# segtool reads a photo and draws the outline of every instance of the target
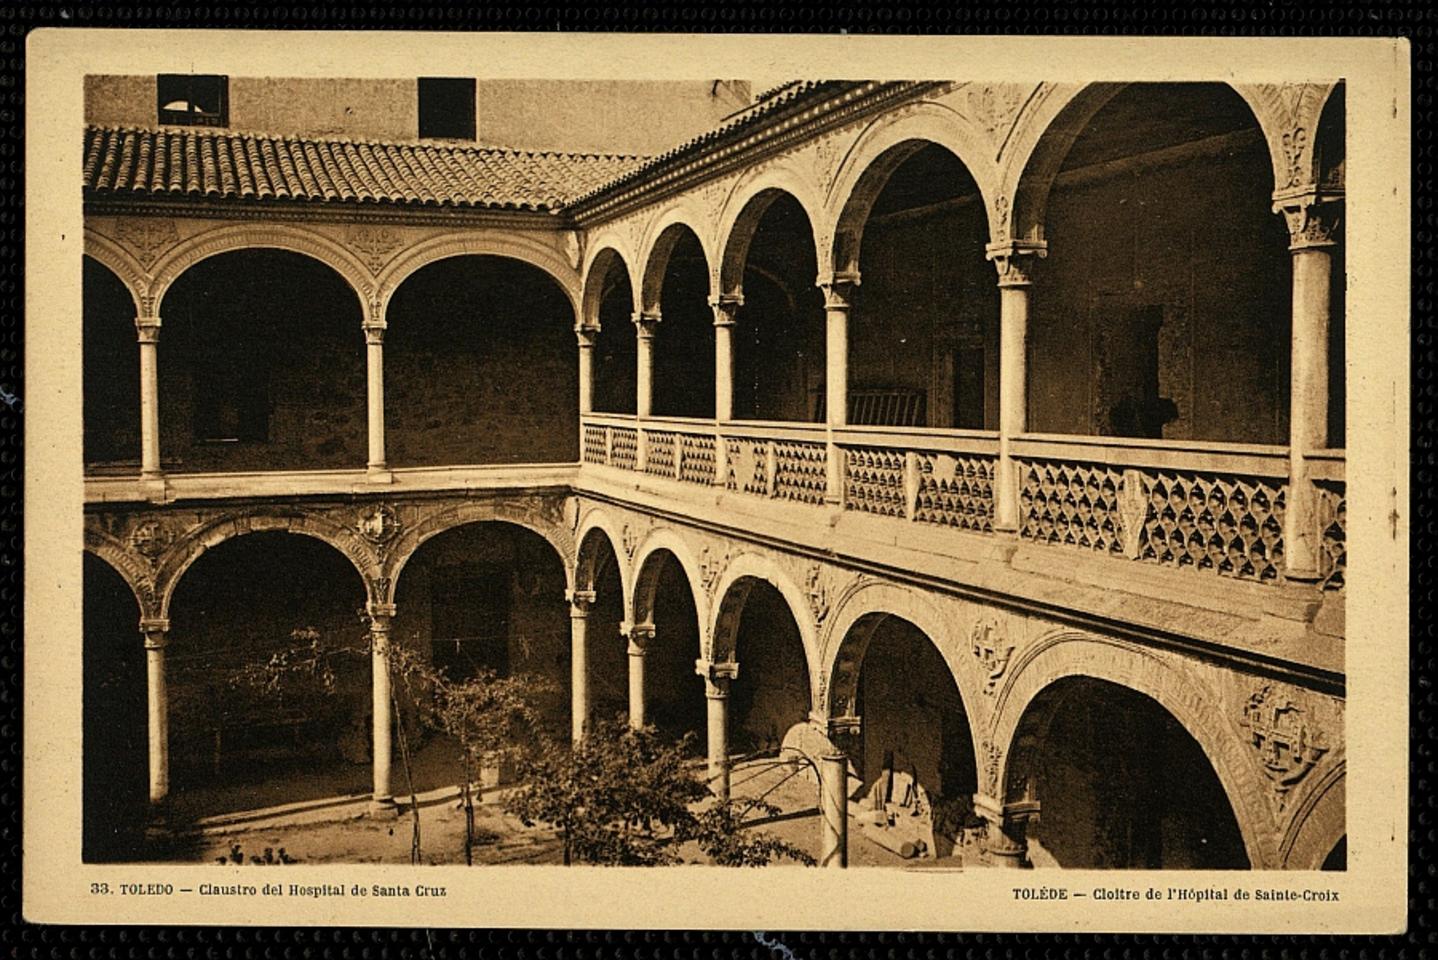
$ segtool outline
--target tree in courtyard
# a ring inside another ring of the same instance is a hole
[[[465,862],[472,865],[475,834],[475,810],[473,785],[483,764],[500,765],[518,760],[526,754],[526,746],[543,738],[542,722],[534,705],[535,697],[549,691],[553,684],[542,678],[526,675],[504,677],[484,668],[465,679],[452,679],[443,669],[436,668],[409,647],[395,645],[390,648],[390,674],[399,681],[417,711],[419,722],[452,737],[457,742],[461,800],[465,813]]]
[[[652,728],[632,729],[622,721],[598,724],[581,742],[572,745],[553,743],[521,762],[521,787],[507,798],[506,808],[528,825],[547,823],[559,831],[566,866],[574,862],[601,865],[663,865],[681,862],[681,845],[692,838],[713,862],[725,865],[762,865],[782,857],[812,864],[808,855],[776,838],[746,830],[745,814],[757,808],[772,815],[777,810],[767,804],[726,801],[703,806],[710,794],[690,765],[692,737],[667,743]]]

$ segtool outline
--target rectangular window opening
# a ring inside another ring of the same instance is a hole
[[[223,75],[159,74],[157,78],[157,103],[159,124],[224,127],[228,125],[228,77]]]
[[[419,115],[419,137],[430,138],[474,141],[476,137],[476,81],[472,78],[423,78],[418,79]]]

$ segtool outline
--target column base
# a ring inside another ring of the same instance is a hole
[[[372,798],[369,803],[366,815],[374,819],[394,819],[398,817],[400,809],[393,797],[383,797],[379,798]]]
[[[393,472],[385,466],[376,466],[372,465],[367,467],[366,474],[366,482],[373,484],[391,484],[394,480]]]
[[[139,481],[140,490],[147,501],[155,503],[164,502],[167,498],[167,484],[165,475],[161,472],[147,473],[142,472]]]

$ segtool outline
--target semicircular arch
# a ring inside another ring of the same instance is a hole
[[[822,194],[817,185],[791,161],[785,159],[772,166],[760,167],[738,180],[719,217],[716,235],[716,256],[711,263],[711,272],[717,273],[718,289],[724,294],[742,294],[743,273],[750,245],[760,221],[770,205],[783,194],[797,202],[808,219],[819,276],[826,274],[830,268],[829,241],[832,231],[827,225]]]
[[[123,247],[87,226],[84,233],[84,254],[110,271],[125,287],[131,296],[137,316],[145,315],[145,300],[149,297],[150,281],[148,273]]]
[[[575,572],[573,580],[575,590],[592,590],[599,571],[595,567],[597,544],[602,539],[614,556],[620,582],[622,609],[626,611],[630,609],[632,593],[632,575],[629,567],[624,561],[620,546],[622,542],[622,530],[605,511],[597,508],[588,511],[581,519],[576,529],[574,540],[577,545]]]
[[[494,229],[477,229],[433,237],[406,249],[382,269],[376,281],[380,302],[381,316],[385,316],[394,294],[403,283],[425,267],[436,262],[463,256],[490,256],[518,261],[542,271],[563,290],[577,321],[580,301],[580,273],[561,252],[539,240],[518,231],[502,231]]]
[[[1265,796],[1265,787],[1248,755],[1242,735],[1213,708],[1221,697],[1199,678],[1148,651],[1123,641],[1070,631],[1062,631],[1041,639],[1024,651],[1009,665],[1009,679],[997,692],[987,741],[991,752],[986,773],[979,781],[988,795],[1001,799],[1013,754],[1014,739],[1024,716],[1038,696],[1058,681],[1077,676],[1110,682],[1147,697],[1168,712],[1199,745],[1223,788],[1235,816],[1251,866],[1256,869],[1270,868],[1276,861],[1272,812]]]
[[[712,276],[714,256],[697,225],[704,221],[687,203],[679,203],[665,210],[651,226],[642,246],[642,274],[639,299],[641,311],[659,311],[663,284],[673,250],[686,231],[696,239],[705,262],[706,276]]]
[[[783,567],[772,559],[756,552],[746,551],[733,558],[719,577],[714,592],[715,599],[707,618],[707,641],[703,647],[706,658],[713,662],[731,661],[735,657],[739,622],[749,589],[741,582],[747,579],[766,582],[779,592],[798,628],[812,688],[819,656],[816,628],[806,596]]]
[[[1307,789],[1298,799],[1279,844],[1278,865],[1284,869],[1319,870],[1330,853],[1347,832],[1346,811],[1346,759],[1340,756]]]
[[[858,249],[869,212],[894,171],[916,151],[929,143],[944,148],[959,160],[977,185],[984,210],[992,212],[999,172],[990,157],[992,151],[986,135],[963,116],[947,106],[928,100],[906,106],[905,110],[880,116],[865,128],[843,159],[825,200],[825,220],[834,224],[833,270],[837,272],[858,272]]]
[[[188,570],[206,552],[230,540],[255,533],[276,532],[308,537],[322,542],[335,549],[351,563],[363,583],[368,601],[383,602],[385,598],[373,595],[379,571],[379,563],[370,547],[353,531],[332,520],[312,513],[296,512],[243,513],[229,514],[211,520],[174,543],[159,560],[157,578],[158,616],[167,617],[174,592]]]
[[[635,577],[632,604],[626,608],[633,623],[644,624],[652,622],[656,592],[664,560],[656,555],[663,552],[672,555],[681,568],[701,625],[708,622],[708,603],[701,586],[702,581],[699,565],[688,545],[674,529],[659,526],[651,531],[635,553]]]
[[[203,261],[222,254],[259,249],[281,250],[306,256],[323,264],[337,273],[353,291],[365,316],[368,312],[368,304],[374,285],[369,272],[358,258],[338,242],[318,232],[287,224],[257,222],[215,228],[186,239],[171,249],[154,266],[150,293],[156,313],[162,313],[163,298],[176,280],[192,267]]]
[[[631,314],[640,313],[641,303],[639,295],[640,285],[634,274],[634,259],[625,255],[620,247],[613,242],[606,242],[597,248],[585,267],[579,322],[584,327],[596,330],[601,328],[599,317],[600,308],[604,298],[604,285],[616,262],[622,270],[630,286],[631,296]]]

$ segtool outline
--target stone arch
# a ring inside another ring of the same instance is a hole
[[[1320,181],[1322,172],[1319,168],[1320,159],[1315,148],[1321,113],[1340,82],[1315,83],[1231,84],[1248,104],[1266,138],[1274,171],[1275,192],[1306,190]]]
[[[611,523],[598,511],[591,511],[582,524],[576,538],[577,547],[575,569],[572,579],[575,591],[594,590],[598,571],[597,567],[599,543],[606,543],[615,557],[620,582],[622,610],[630,610],[632,591],[630,571],[624,562],[618,546],[622,541],[615,533]]]
[[[386,596],[375,598],[382,602],[394,602],[395,591],[404,567],[426,541],[443,532],[465,525],[488,522],[506,523],[526,530],[539,536],[555,550],[564,573],[566,590],[573,590],[576,556],[574,543],[567,530],[536,518],[532,511],[514,510],[501,503],[486,501],[468,501],[428,516],[401,534],[387,552],[390,558],[384,569],[383,588]]]
[[[375,286],[379,293],[379,316],[384,317],[395,291],[411,276],[430,264],[443,260],[468,255],[501,257],[523,262],[546,273],[563,289],[578,320],[580,276],[573,264],[561,253],[543,242],[518,231],[502,231],[494,229],[479,229],[433,237],[405,249],[380,272]]]
[[[369,314],[369,301],[373,286],[369,272],[358,258],[341,244],[315,231],[287,224],[256,222],[221,227],[206,231],[189,238],[173,247],[153,268],[153,280],[149,293],[155,313],[161,313],[162,300],[172,284],[185,272],[202,261],[221,254],[250,249],[277,249],[307,256],[331,268],[349,285],[359,301],[363,317]]]
[[[603,285],[616,260],[625,272],[630,284],[632,299],[632,313],[637,314],[641,311],[640,285],[635,278],[633,265],[636,261],[624,254],[616,244],[608,243],[598,248],[587,264],[584,275],[582,299],[579,316],[579,324],[583,327],[596,330],[600,328],[599,313],[603,295]]]
[[[865,129],[843,159],[837,175],[827,195],[825,220],[833,225],[832,270],[841,273],[857,273],[862,236],[869,212],[893,172],[916,151],[929,143],[945,148],[960,161],[977,184],[984,209],[992,212],[998,173],[989,156],[991,152],[986,136],[959,113],[937,102],[919,102],[878,118]]]
[[[85,529],[83,551],[92,554],[116,572],[132,591],[142,619],[158,618],[162,615],[156,596],[153,577],[148,563],[118,540],[98,530]]]
[[[695,225],[702,222],[699,216],[685,205],[678,205],[667,210],[656,220],[642,247],[642,279],[639,290],[640,311],[661,313],[660,300],[666,272],[673,249],[686,230],[696,238],[705,260],[707,268],[712,278],[714,256],[703,235]]]
[[[84,254],[106,268],[126,287],[134,303],[136,316],[145,315],[145,304],[150,295],[150,281],[148,273],[123,247],[87,226],[84,233]]]
[[[836,704],[853,702],[865,650],[873,632],[862,630],[850,641],[850,634],[865,617],[890,616],[906,621],[927,636],[945,661],[963,702],[970,729],[976,732],[984,728],[984,718],[975,714],[975,707],[982,702],[969,674],[957,659],[964,648],[961,635],[955,630],[955,618],[917,590],[882,581],[864,581],[841,597],[827,621],[821,639],[823,673],[816,689],[815,710],[818,716],[833,717]]]
[[[1318,870],[1339,841],[1347,835],[1346,806],[1346,760],[1340,756],[1298,799],[1278,847],[1278,866],[1285,869]]]
[[[750,245],[759,222],[771,203],[782,194],[788,194],[800,205],[808,219],[814,244],[819,277],[830,271],[831,261],[828,238],[832,233],[827,220],[821,192],[817,185],[793,163],[786,160],[771,166],[761,166],[742,178],[731,193],[720,216],[715,248],[719,254],[710,265],[716,280],[715,288],[722,294],[742,294],[743,273]]]
[[[978,779],[984,793],[1001,800],[1009,773],[1009,765],[1022,718],[1038,696],[1060,679],[1085,677],[1112,683],[1148,697],[1169,713],[1201,748],[1231,805],[1250,864],[1255,869],[1269,868],[1277,862],[1273,818],[1264,783],[1259,776],[1241,733],[1214,708],[1223,698],[1192,673],[1132,644],[1109,638],[1073,632],[1061,632],[1042,639],[1020,653],[1009,667],[1009,678],[996,695],[987,741],[980,752],[985,774]]]
[[[999,190],[991,217],[994,241],[999,242],[1011,240],[1036,242],[1044,240],[1044,226],[1050,189],[1072,145],[1088,126],[1095,114],[1132,83],[1098,82],[1080,85],[1055,85],[1033,99],[1020,116],[1015,130],[1022,128],[1023,142],[1017,144]],[[1283,132],[1275,129],[1269,98],[1252,86],[1227,84],[1248,106],[1256,126],[1265,136],[1273,166],[1276,186],[1285,182],[1290,164],[1283,141]]]
[[[376,595],[379,564],[372,550],[355,532],[336,522],[315,514],[299,511],[231,513],[209,521],[176,542],[159,561],[156,576],[159,616],[168,618],[170,603],[176,588],[186,572],[204,553],[228,540],[253,533],[278,532],[310,537],[331,546],[351,562],[364,584],[369,602],[384,602],[384,598]]]
[[[779,592],[798,626],[811,686],[818,660],[817,631],[806,595],[776,561],[759,553],[745,552],[734,558],[719,577],[713,595],[717,598],[705,619],[708,625],[705,657],[714,662],[727,662],[734,658],[740,616],[752,585],[744,581],[758,580],[767,582]],[[696,582],[691,574],[691,583]]]
[[[660,527],[651,531],[635,553],[634,567],[635,573],[632,601],[626,607],[633,623],[644,624],[652,622],[655,597],[663,564],[655,555],[662,551],[670,553],[680,565],[694,602],[700,625],[708,623],[707,598],[703,590],[700,568],[687,543],[672,529]]]

